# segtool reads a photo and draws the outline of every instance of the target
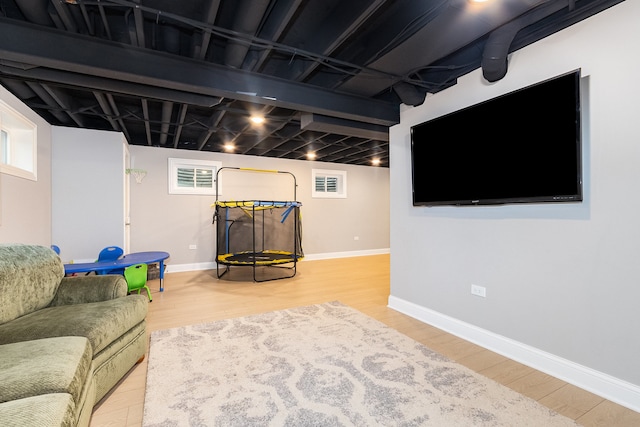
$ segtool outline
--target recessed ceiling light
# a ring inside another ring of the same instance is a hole
[[[314,152],[310,152],[306,154],[307,159],[310,160],[314,160],[316,157],[316,153]]]
[[[233,152],[235,149],[235,145],[231,143],[228,143],[224,144],[224,150],[228,152]]]
[[[375,158],[371,160],[371,164],[374,166],[379,166],[381,162],[382,161],[378,158]]]
[[[263,116],[252,116],[250,119],[252,123],[256,124],[260,124],[264,123],[265,119]]]

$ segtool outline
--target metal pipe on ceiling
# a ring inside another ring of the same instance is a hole
[[[73,99],[64,92],[59,90],[59,89],[46,84],[41,83],[42,88],[54,99],[57,104],[61,106],[66,114],[75,122],[77,126],[81,127],[85,126],[84,120],[81,115],[77,114],[74,110],[75,110],[74,105],[75,103]]]
[[[124,122],[120,114],[118,107],[112,94],[108,93],[107,92],[106,96],[112,111],[116,118],[116,119],[120,126],[121,131],[124,133],[125,137],[128,141],[131,141],[131,138]]]
[[[150,117],[149,112],[148,103],[147,99],[142,99],[141,102],[143,113],[145,132],[147,141],[147,145],[151,146],[152,145],[152,140],[150,124]]]
[[[40,84],[33,82],[25,82],[35,94],[45,103],[48,108],[48,112],[54,116],[60,123],[65,124],[69,124],[69,117],[62,112],[62,108],[55,100]]]
[[[184,124],[188,108],[188,104],[182,104],[179,109],[178,118],[176,129],[174,133],[173,148],[178,148],[178,145]]]
[[[211,33],[207,31],[203,31],[200,39],[199,43],[196,41],[193,47],[193,58],[200,60],[204,60],[206,57],[208,51],[211,38]],[[219,9],[220,4],[220,0],[211,0],[208,4],[205,22],[208,26],[212,26],[215,22],[216,17]]]
[[[116,131],[120,130],[117,123],[113,118],[113,112],[112,112],[108,101],[102,93],[93,90],[93,94],[101,108],[105,116],[104,117],[110,124],[113,130]]]
[[[232,27],[233,30],[243,34],[254,35],[259,27],[264,15],[270,2],[269,0],[242,0],[241,4],[238,8],[239,13],[237,14]],[[225,51],[225,64],[235,68],[241,68],[245,58],[249,49],[249,43],[245,41],[230,39]]]
[[[59,1],[50,2],[54,7],[57,14],[60,20],[64,26],[67,31],[74,32],[78,32],[78,27],[66,3]]]
[[[161,146],[166,145],[173,109],[173,103],[166,101],[165,100],[162,104],[161,126],[160,133],[159,142]]]

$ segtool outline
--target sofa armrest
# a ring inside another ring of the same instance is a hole
[[[63,278],[53,299],[50,306],[57,306],[96,302],[104,301],[126,296],[128,292],[128,287],[126,281],[123,276],[117,275],[93,275],[89,276],[67,277]]]

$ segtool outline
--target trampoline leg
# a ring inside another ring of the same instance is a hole
[[[273,268],[286,269],[293,270],[293,274],[284,276],[264,279],[257,279],[254,266],[254,276],[253,278],[255,282],[259,283],[276,280],[287,279],[295,277],[295,276],[297,272],[297,261],[293,260],[293,266],[291,267],[286,267],[282,265],[277,265],[263,266],[266,268]]]
[[[230,267],[229,266],[225,266],[224,272],[220,273],[220,267],[219,263],[216,262],[216,268],[217,278],[219,279],[225,275],[229,270]]]

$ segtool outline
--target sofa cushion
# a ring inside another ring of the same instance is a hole
[[[14,320],[8,324],[0,325],[0,344],[4,344],[44,338],[64,336],[75,336],[86,337],[92,345],[93,354],[97,354],[103,349],[123,334],[145,319],[148,307],[148,300],[146,296],[138,295],[130,295],[124,297],[106,301],[92,303],[60,306],[46,308],[24,316]]]
[[[35,427],[76,426],[76,421],[74,415],[75,409],[73,399],[69,394],[61,393],[36,396],[0,403],[0,419],[3,427]]]
[[[63,264],[55,252],[48,248],[40,246],[17,244],[0,244],[0,308],[0,325],[6,322],[48,306],[53,299],[64,273],[64,268]]]
[[[73,398],[74,402],[81,402],[83,390],[92,376],[92,360],[93,356],[90,344],[85,337],[60,337],[0,345],[0,403],[44,394],[57,393],[69,393]]]

